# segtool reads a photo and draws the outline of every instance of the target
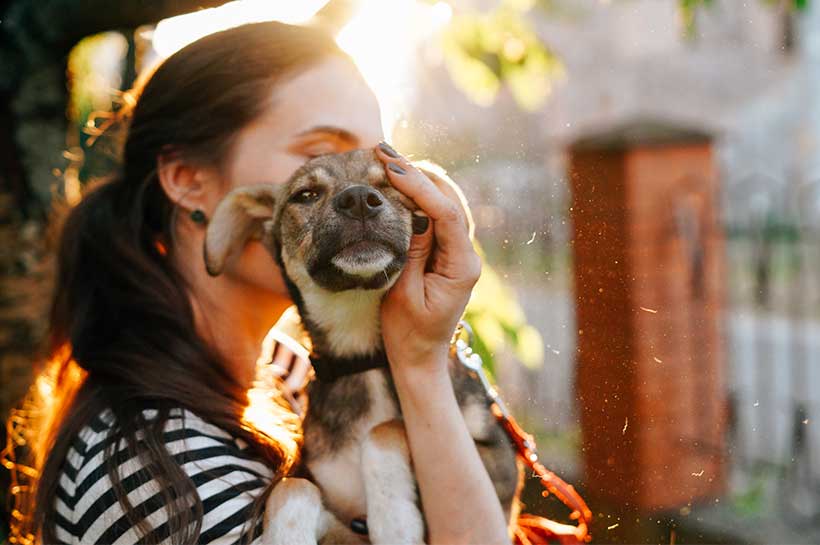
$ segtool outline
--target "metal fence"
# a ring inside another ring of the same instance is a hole
[[[746,516],[781,517],[795,527],[820,527],[820,223],[815,221],[820,215],[812,212],[815,192],[807,185],[799,188],[759,178],[739,179],[728,185],[724,216],[726,295],[722,325],[728,370],[729,424],[726,453],[730,470],[727,503]],[[491,230],[479,231],[486,245],[498,244],[504,261],[497,263],[515,290],[530,322],[540,331],[545,345],[545,362],[539,370],[529,370],[513,365],[501,366],[500,379],[503,390],[533,430],[556,440],[557,450],[547,440],[547,458],[556,470],[578,475],[579,469],[577,450],[578,425],[574,391],[575,344],[576,336],[568,245],[566,208],[551,202],[547,220],[521,209],[520,204],[478,199],[480,206],[497,208]],[[537,193],[550,189],[544,199],[566,198],[558,180],[537,186],[518,188],[533,196],[525,206],[539,208]],[[533,230],[551,239],[537,248],[521,248]],[[543,171],[532,173],[535,178],[549,176]],[[526,251],[539,252],[539,257],[527,257]]]
[[[751,510],[774,512],[798,528],[820,528],[820,222],[820,182],[808,182],[796,172],[790,176],[756,175],[734,176],[727,176],[725,203],[727,309],[724,323],[728,354],[731,409],[729,447],[731,466],[730,490],[736,497],[746,499]]]

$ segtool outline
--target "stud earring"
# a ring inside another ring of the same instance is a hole
[[[198,224],[206,224],[207,220],[205,213],[200,209],[196,209],[190,212],[190,217],[192,221]]]

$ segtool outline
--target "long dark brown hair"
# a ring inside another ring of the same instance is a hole
[[[54,499],[61,468],[73,438],[91,419],[109,408],[117,419],[108,439],[109,445],[125,445],[162,489],[173,542],[195,543],[201,528],[202,506],[193,484],[165,449],[162,433],[171,408],[182,406],[249,443],[281,478],[294,463],[300,438],[298,420],[274,392],[265,397],[273,401],[267,411],[277,425],[265,429],[244,418],[249,405],[249,394],[228,372],[218,353],[196,334],[188,287],[173,265],[173,220],[175,209],[158,182],[156,168],[159,155],[171,149],[193,163],[219,167],[229,157],[236,134],[269,106],[275,84],[331,55],[343,55],[331,37],[319,29],[269,22],[241,26],[204,37],[177,52],[162,63],[139,92],[135,92],[119,173],[89,192],[66,216],[59,239],[56,279],[51,314],[49,345],[52,354],[47,391],[52,399],[33,444],[34,487],[28,496],[28,508],[18,511],[18,533],[46,543],[56,542]],[[113,456],[105,463],[119,500],[130,522],[150,542],[151,528],[144,515],[128,501]],[[147,405],[158,409],[158,418],[147,421],[142,414]]]

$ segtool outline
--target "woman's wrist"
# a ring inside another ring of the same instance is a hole
[[[446,351],[437,360],[400,367],[402,371],[394,372],[394,381],[398,394],[418,483],[431,543],[509,543],[503,511],[494,490],[492,482],[479,456],[458,404],[447,365],[448,359]],[[470,498],[470,515],[464,515],[463,498]],[[432,441],[440,445],[434,449],[430,448]],[[473,514],[477,514],[479,521],[475,520]]]
[[[391,370],[394,380],[400,388],[405,386],[411,389],[418,387],[422,389],[433,381],[449,381],[448,363],[449,359],[449,347],[444,345],[423,351],[406,352],[398,356],[389,357]]]

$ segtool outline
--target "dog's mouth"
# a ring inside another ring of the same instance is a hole
[[[330,260],[336,267],[347,275],[368,279],[377,274],[382,274],[395,258],[394,252],[389,248],[380,242],[368,240],[362,240],[348,244],[344,247]]]
[[[363,230],[357,233],[335,233],[325,232],[317,254],[308,263],[308,272],[314,281],[323,288],[333,291],[342,291],[352,289],[382,289],[390,287],[403,267],[406,259],[406,250],[397,246],[398,241],[393,240],[377,231]]]

